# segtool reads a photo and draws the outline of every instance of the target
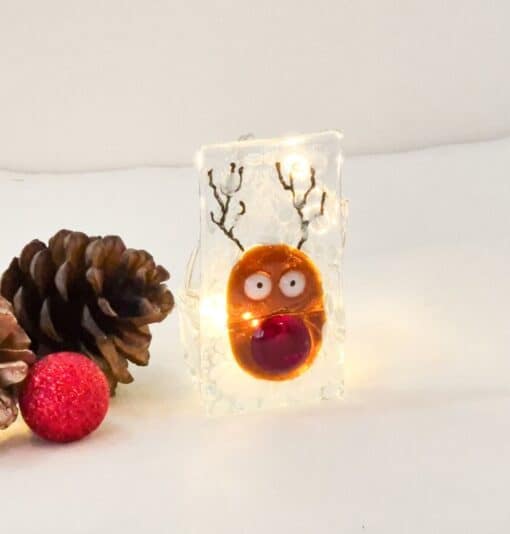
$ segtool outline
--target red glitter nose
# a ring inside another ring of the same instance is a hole
[[[299,367],[306,359],[310,353],[311,341],[308,329],[300,318],[288,315],[277,315],[266,318],[253,335],[251,341],[252,358],[263,370],[271,372],[287,372]]]

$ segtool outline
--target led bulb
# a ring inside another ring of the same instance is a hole
[[[300,154],[295,153],[287,156],[283,159],[283,169],[286,175],[292,175],[293,179],[300,181],[308,180],[310,175],[310,164],[306,157]]]

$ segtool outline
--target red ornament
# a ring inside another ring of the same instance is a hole
[[[69,352],[62,352],[49,355],[36,363],[32,368],[20,394],[19,403],[24,420],[34,433],[47,440],[61,443],[79,440],[94,431],[104,419],[109,406],[109,386],[103,373],[97,365],[81,354]]]
[[[251,342],[251,348],[254,361],[263,369],[270,372],[287,372],[299,367],[306,359],[310,353],[311,345],[310,335],[306,326],[300,318],[288,315],[278,315],[267,318],[253,334]]]

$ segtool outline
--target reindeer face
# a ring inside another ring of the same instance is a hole
[[[320,347],[322,330],[325,320],[322,283],[318,272],[308,256],[296,248],[285,245],[258,245],[245,252],[231,271],[227,292],[227,308],[231,347],[236,360],[242,368],[256,377],[272,380],[283,380],[296,377],[311,365]]]

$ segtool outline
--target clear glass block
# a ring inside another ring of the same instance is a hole
[[[190,260],[185,285],[179,297],[182,341],[185,347],[186,359],[210,413],[234,412],[301,404],[340,397],[343,391],[344,319],[341,279],[346,217],[346,204],[341,195],[341,134],[333,131],[289,138],[241,141],[203,147],[197,157],[200,185],[201,234],[199,246]]]

